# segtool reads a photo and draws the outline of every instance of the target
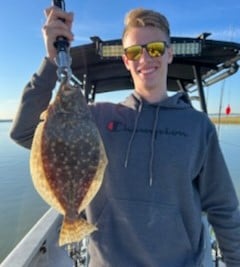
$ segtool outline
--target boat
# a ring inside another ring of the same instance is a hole
[[[204,88],[216,83],[236,73],[239,69],[240,53],[240,43],[229,42],[209,39],[210,33],[203,33],[195,38],[189,37],[171,37],[171,43],[174,53],[174,58],[173,63],[169,65],[168,80],[168,89],[173,92],[182,91],[188,95],[190,100],[198,99],[202,111],[207,113],[206,99],[204,93]],[[70,51],[73,61],[72,60],[73,81],[81,84],[87,102],[94,102],[97,94],[132,89],[133,85],[129,72],[126,70],[121,58],[123,50],[120,39],[103,41],[98,36],[90,37],[90,42],[76,47],[72,47]],[[1,263],[1,267],[73,267],[87,267],[89,260],[87,250],[88,239],[86,238],[80,243],[59,247],[57,243],[60,228],[62,221],[62,216],[51,208],[40,219],[20,242]],[[216,241],[213,236],[208,235],[211,239],[213,256],[213,261],[215,265],[221,267],[225,266]],[[210,227],[204,215],[203,217],[206,227]]]

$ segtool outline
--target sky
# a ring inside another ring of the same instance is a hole
[[[74,46],[90,42],[89,37],[96,35],[103,40],[114,39],[120,38],[122,33],[124,16],[131,8],[142,7],[156,10],[166,15],[170,23],[171,27],[172,36],[177,36],[196,37],[203,32],[208,32],[212,33],[209,39],[231,41],[240,43],[240,0],[225,0],[211,1],[207,0],[197,1],[188,1],[170,0],[166,1],[154,0],[128,0],[130,1],[90,0],[83,1],[77,0],[65,0],[66,10],[74,12],[74,18],[73,31],[75,39],[71,46]],[[0,19],[1,36],[0,47],[0,119],[8,119],[14,118],[25,84],[30,80],[31,76],[38,68],[45,54],[45,49],[43,41],[41,29],[44,24],[45,19],[43,10],[51,5],[51,1],[47,0],[8,0],[1,2]],[[211,87],[206,88],[206,93],[209,113],[218,112],[220,103],[220,93],[222,87],[224,91],[223,109],[230,103],[233,113],[240,113],[240,71],[235,75]],[[112,100],[113,96],[104,96],[101,97],[107,100]],[[118,95],[120,101],[122,96]]]

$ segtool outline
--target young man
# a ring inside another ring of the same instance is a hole
[[[167,96],[167,80],[168,64],[172,62],[173,54],[170,45],[170,32],[168,23],[165,17],[159,13],[151,10],[135,9],[128,14],[125,21],[125,27],[122,40],[125,51],[123,58],[124,64],[131,74],[134,82],[134,92],[123,102],[118,104],[106,103],[96,103],[90,107],[103,138],[109,161],[102,187],[86,211],[87,219],[100,229],[90,236],[89,250],[90,256],[90,267],[212,267],[208,236],[202,222],[202,213],[205,212],[216,233],[223,254],[228,267],[240,267],[240,216],[237,197],[222,155],[214,126],[204,114],[193,109],[182,93],[171,97]],[[43,31],[47,54],[38,72],[34,74],[30,82],[26,85],[20,106],[11,133],[12,138],[21,145],[30,149],[34,131],[39,121],[39,115],[48,105],[57,79],[54,59],[57,54],[53,44],[57,36],[62,35],[71,41],[73,37],[71,30],[73,15],[52,7],[46,11],[47,19]],[[66,19],[64,24],[59,18]]]

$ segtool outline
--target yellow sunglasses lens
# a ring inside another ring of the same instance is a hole
[[[163,55],[165,51],[166,43],[164,42],[152,42],[145,45],[136,45],[129,47],[125,49],[125,54],[129,60],[137,60],[141,57],[143,49],[144,48],[146,48],[146,50],[151,57],[158,57]]]
[[[165,43],[163,42],[152,42],[154,43],[150,43],[146,45],[146,49],[148,53],[151,57],[158,57],[163,55],[165,51]]]
[[[125,54],[129,60],[137,60],[141,57],[142,51],[142,47],[139,45],[136,45],[129,47],[125,49]]]

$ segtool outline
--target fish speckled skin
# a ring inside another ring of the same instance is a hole
[[[64,219],[59,240],[59,245],[62,245],[79,241],[96,229],[96,227],[84,220],[79,218],[80,211],[83,211],[93,198],[99,189],[101,185],[107,161],[105,150],[100,135],[84,97],[79,87],[63,82],[60,86],[58,93],[54,101],[41,116],[41,120],[35,132],[32,145],[30,159],[30,167],[33,183],[36,189],[46,202],[64,215]]]

